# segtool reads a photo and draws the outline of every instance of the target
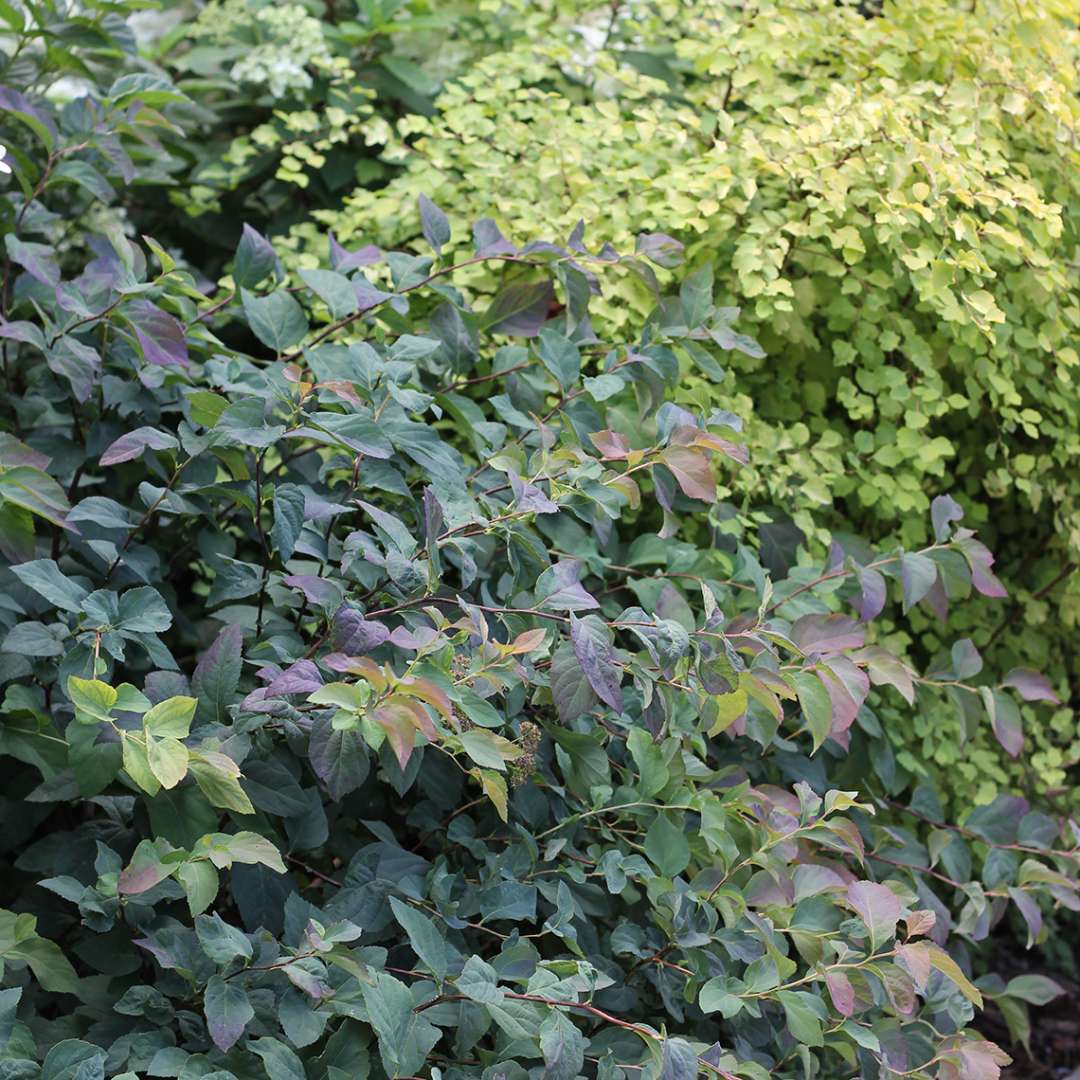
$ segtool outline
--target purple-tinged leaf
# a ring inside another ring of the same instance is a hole
[[[40,470],[45,470],[51,461],[50,457],[32,448],[10,434],[0,432],[0,467],[9,468],[20,466],[25,466]]]
[[[8,233],[5,239],[7,251],[11,261],[22,267],[32,277],[43,284],[52,287],[58,286],[61,278],[61,272],[55,258],[55,249],[47,245],[21,241],[14,233]]]
[[[657,458],[671,471],[684,494],[689,497],[712,503],[716,498],[716,481],[713,475],[708,455],[688,447],[676,446],[669,446]]]
[[[861,880],[848,886],[847,895],[848,903],[864,923],[870,933],[871,949],[875,951],[894,935],[901,913],[901,905],[895,894],[885,885]]]
[[[977,591],[986,596],[994,598],[1005,598],[1008,594],[1004,587],[991,570],[994,560],[992,553],[980,542],[970,537],[965,537],[957,542],[969,562],[972,574],[972,583]]]
[[[1018,757],[1024,745],[1024,738],[1022,720],[1016,702],[1007,694],[982,686],[979,692],[997,740],[1011,757]]]
[[[940,574],[924,598],[925,604],[930,608],[943,626],[947,619],[949,606],[948,595],[943,578]]]
[[[941,544],[948,541],[951,534],[950,523],[961,520],[963,516],[963,510],[955,500],[949,495],[939,495],[932,501],[931,508],[932,523],[936,541]]]
[[[887,594],[886,582],[883,576],[876,570],[868,568],[860,568],[858,572],[858,580],[861,592],[858,606],[860,618],[863,622],[869,622],[880,614],[885,605]]]
[[[549,498],[539,486],[528,482],[517,476],[515,472],[509,472],[510,485],[515,498],[517,509],[521,511],[533,511],[540,514],[553,514],[559,512],[559,506]]]
[[[326,609],[333,607],[340,602],[342,591],[341,586],[335,581],[315,575],[285,575],[281,580],[287,585],[301,591],[309,603],[315,604]]]
[[[336,239],[333,233],[329,233],[330,262],[332,269],[340,273],[346,273],[351,270],[378,263],[383,259],[383,251],[375,245],[366,245],[352,252],[343,247]]]
[[[80,403],[86,402],[99,380],[102,366],[101,359],[97,351],[73,337],[67,335],[60,338],[47,352],[46,358],[49,369],[70,382],[73,394]]]
[[[606,623],[599,616],[589,615],[579,619],[571,611],[570,634],[574,652],[591,687],[601,700],[617,713],[621,713],[623,709],[623,698],[621,690],[621,669],[617,666]]]
[[[846,656],[835,656],[824,664],[821,671],[821,679],[829,695],[832,707],[832,720],[830,735],[834,738],[846,731],[854,721],[869,692],[869,677]]]
[[[352,282],[356,296],[358,307],[360,313],[370,310],[393,298],[396,294],[383,291],[372,285],[362,274],[358,274]]]
[[[824,656],[861,647],[865,644],[865,632],[852,618],[836,613],[827,615],[815,614],[803,616],[793,625],[790,636],[792,641],[808,656]]]
[[[1022,915],[1028,931],[1027,948],[1030,949],[1038,941],[1043,925],[1042,913],[1039,904],[1031,894],[1018,887],[1009,886],[1008,891],[1009,895]]]
[[[1060,704],[1060,700],[1046,676],[1034,670],[1025,668],[1015,668],[1009,672],[1002,685],[1014,688],[1025,701],[1047,701],[1053,704]]]
[[[39,108],[31,103],[21,92],[8,87],[0,87],[0,110],[8,112],[32,130],[45,145],[47,150],[52,150],[57,137],[57,130],[53,117],[48,110]]]
[[[129,863],[120,873],[117,888],[121,895],[136,895],[148,890],[170,876],[180,863],[176,861],[166,862],[162,860],[173,848],[164,840],[142,840],[137,846]]]
[[[118,438],[105,450],[100,459],[99,464],[105,466],[117,464],[138,458],[146,448],[157,451],[178,449],[179,443],[173,435],[150,427],[140,427]]]
[[[411,628],[403,626],[399,626],[392,631],[389,638],[390,642],[400,648],[412,651],[428,648],[442,635],[434,628],[422,626]]]
[[[221,1052],[226,1053],[234,1046],[255,1014],[246,992],[239,981],[225,979],[219,975],[213,975],[207,984],[204,993],[204,1008],[207,1024],[207,1029],[214,1044]]]
[[[844,1017],[850,1017],[854,1014],[855,1006],[855,994],[851,982],[845,973],[841,971],[827,971],[825,977],[826,986],[834,1008]]]
[[[590,712],[597,700],[596,696],[571,644],[563,643],[554,653],[550,669],[550,683],[552,695],[560,719],[564,724],[574,721]]]
[[[532,283],[513,283],[503,288],[494,298],[481,318],[481,325],[487,332],[522,337],[536,337],[547,320],[549,309],[555,297],[553,286],[549,279]]]
[[[598,602],[584,588],[579,581],[584,565],[576,560],[564,560],[543,571],[537,580],[535,594],[540,606],[558,610],[575,611],[589,610],[599,607]]]
[[[184,329],[177,319],[146,299],[137,299],[127,304],[123,312],[133,327],[145,360],[154,365],[189,367],[187,344]]]
[[[237,691],[241,674],[243,633],[239,626],[231,625],[223,628],[199,661],[192,676],[192,691],[199,700],[199,720],[220,723],[224,721],[227,707],[232,703]]]
[[[370,652],[387,641],[390,636],[390,630],[383,624],[373,620],[367,620],[361,612],[348,606],[342,606],[334,615],[332,627],[332,642],[334,650],[350,656],[362,655]]]
[[[315,663],[307,658],[294,663],[273,678],[266,688],[266,696],[278,696],[301,693],[311,693],[323,686],[323,679]]]
[[[34,346],[43,351],[47,348],[43,331],[35,324],[27,321],[5,321],[0,321],[0,338],[17,341]]]
[[[500,255],[517,255],[517,249],[504,237],[496,223],[491,218],[483,218],[476,222],[473,227],[472,231],[477,257],[488,258]]]
[[[422,231],[425,238],[437,255],[441,255],[442,247],[449,243],[451,236],[451,229],[445,213],[430,199],[424,194],[420,194],[418,200]]]
[[[684,245],[679,241],[663,233],[647,233],[638,235],[636,240],[635,251],[659,266],[670,269],[682,264],[684,257]]]

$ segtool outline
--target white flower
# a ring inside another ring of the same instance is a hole
[[[6,155],[6,147],[0,145],[0,172],[11,174],[12,170],[11,166],[4,159]]]

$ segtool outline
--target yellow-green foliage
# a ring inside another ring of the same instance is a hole
[[[739,493],[782,503],[794,489],[838,510],[838,519],[913,543],[925,539],[925,511],[934,493],[951,490],[991,532],[1023,608],[997,643],[1011,655],[1053,665],[1065,689],[1056,621],[1075,626],[1079,601],[1061,591],[1025,602],[1080,552],[1080,394],[1077,212],[1080,207],[1080,101],[1077,97],[1078,34],[1073,0],[906,0],[872,13],[831,1],[678,4],[656,0],[641,4],[519,6],[524,33],[445,88],[433,117],[406,116],[382,156],[401,170],[385,188],[354,190],[341,211],[323,211],[292,235],[299,259],[310,264],[326,257],[314,238],[329,224],[343,242],[401,243],[417,232],[415,197],[426,192],[461,225],[494,209],[506,222],[533,221],[545,235],[590,221],[589,244],[625,244],[636,233],[662,228],[686,242],[691,260],[711,260],[730,302],[740,305],[768,355],[759,360],[732,354],[728,401],[752,402],[760,423],[753,442],[772,441]],[[940,765],[962,757],[971,791],[984,795],[1007,776],[997,754],[972,743],[960,752],[953,718],[935,715],[918,735]],[[1070,711],[1034,737],[1043,745],[1034,762],[1043,782],[1060,785],[1079,751]],[[619,287],[644,306],[643,284],[628,275]],[[985,645],[996,624],[976,622],[970,633]],[[1041,622],[1039,645],[1023,631]]]

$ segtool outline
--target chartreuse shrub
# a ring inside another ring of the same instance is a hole
[[[380,157],[401,170],[387,185],[357,187],[341,210],[319,211],[293,235],[301,265],[322,265],[327,226],[344,242],[398,244],[417,235],[409,208],[423,191],[449,206],[456,226],[492,211],[524,241],[570,230],[584,216],[595,238],[625,250],[640,231],[664,230],[687,243],[690,260],[713,265],[722,302],[743,305],[742,324],[762,351],[725,356],[729,372],[717,386],[686,378],[675,393],[684,406],[731,408],[750,419],[757,456],[734,490],[785,509],[814,544],[827,544],[827,525],[913,546],[928,543],[928,507],[935,494],[951,492],[998,550],[1014,600],[1006,611],[980,604],[962,616],[964,631],[1004,665],[1023,663],[1046,669],[1060,692],[1080,675],[1068,638],[1076,632],[1080,541],[1077,244],[1080,108],[1077,95],[1078,32],[1071,2],[925,0],[864,7],[830,1],[686,5],[658,1],[623,5],[522,5],[498,16],[533,29],[483,57],[439,95],[434,116],[404,115]],[[899,756],[914,780],[937,764],[964,805],[1026,782],[1025,775],[947,711],[933,711],[918,729],[896,723]],[[1080,740],[1071,708],[1032,727],[1031,763],[1042,787],[1063,788],[1080,754]],[[596,319],[621,330],[646,313],[653,300],[640,277],[617,273]],[[911,656],[926,659],[944,642],[933,626],[916,622]],[[485,268],[474,268],[469,280],[491,293],[499,280]]]
[[[418,208],[427,253],[330,248],[333,268],[306,270],[287,286],[273,246],[248,227],[232,260],[230,287],[208,295],[159,243],[110,232],[85,266],[47,244],[49,215],[14,213],[8,238],[7,387],[1,399],[4,821],[0,1055],[12,1076],[342,1079],[347,1076],[543,1077],[997,1077],[1007,1054],[979,1034],[980,1009],[994,1000],[1020,1044],[1029,1037],[1028,1009],[1060,991],[1037,973],[1004,982],[989,970],[988,935],[1005,919],[1042,940],[1044,910],[1077,907],[1077,829],[1006,795],[952,823],[929,785],[906,800],[877,712],[887,702],[904,717],[945,695],[1013,750],[1022,738],[1019,703],[1054,696],[1036,671],[988,672],[966,638],[923,673],[895,653],[875,620],[1002,594],[990,557],[947,494],[931,505],[931,541],[916,550],[838,541],[825,564],[770,574],[778,537],[717,493],[753,454],[735,413],[674,402],[682,378],[716,379],[718,346],[759,351],[716,302],[710,273],[689,273],[644,316],[593,323],[594,300],[620,301],[611,281],[679,263],[680,243],[656,232],[639,237],[636,255],[587,247],[584,234],[515,248],[489,218],[476,222],[467,255],[444,213],[425,197]],[[48,199],[52,158],[80,160],[82,132],[57,131],[32,194]]]

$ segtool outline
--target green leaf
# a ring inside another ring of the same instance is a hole
[[[227,868],[234,863],[264,865],[281,874],[287,872],[280,853],[273,842],[255,832],[245,830],[232,834],[214,833],[203,837],[195,846],[192,852],[193,857],[206,857],[219,869]]]
[[[166,790],[173,788],[187,775],[189,756],[186,746],[178,740],[169,736],[158,738],[148,734],[146,738],[148,764],[153,775]]]
[[[190,912],[193,917],[205,911],[216,898],[219,887],[219,879],[217,869],[206,860],[182,864],[176,872],[176,877],[185,891]]]
[[[125,733],[122,738],[122,757],[124,769],[139,788],[152,796],[157,795],[161,789],[161,785],[151,769],[146,748],[143,742],[139,742]]]
[[[712,263],[710,262],[686,277],[680,287],[680,299],[684,318],[688,327],[693,328],[701,326],[706,320],[713,309],[713,299],[714,277]]]
[[[330,705],[357,713],[364,711],[371,698],[370,692],[366,684],[352,684],[341,682],[327,683],[310,694],[307,699],[311,704]]]
[[[185,738],[189,734],[191,722],[197,706],[197,701],[194,697],[177,696],[166,699],[151,708],[143,715],[143,723],[145,730],[159,737],[169,736],[175,739]]]
[[[98,680],[83,679],[76,676],[69,676],[67,684],[68,695],[76,709],[88,720],[107,722],[110,718],[110,711],[118,700],[118,691],[105,683]]]
[[[668,814],[658,814],[647,831],[645,841],[645,853],[664,877],[675,877],[688,867],[690,860],[690,847],[683,828],[674,822]]]
[[[198,915],[195,919],[195,928],[199,943],[204,953],[217,965],[224,966],[236,959],[251,959],[253,954],[251,942],[243,932],[227,923],[215,912],[212,916]]]
[[[278,261],[275,252],[269,241],[256,230],[245,222],[236,253],[233,270],[233,278],[237,286],[246,289],[254,288],[275,271]]]
[[[541,1025],[539,1035],[540,1047],[545,1064],[544,1073],[545,1080],[572,1080],[579,1075],[584,1065],[586,1041],[582,1034],[565,1013],[559,1009],[552,1009]]]
[[[657,1080],[696,1080],[698,1072],[698,1057],[690,1043],[680,1038],[669,1038],[664,1040],[661,1052],[661,1063]]]
[[[466,753],[479,766],[504,772],[506,763],[521,756],[521,749],[503,737],[481,729],[462,732],[459,738]]]
[[[452,962],[457,959],[457,951],[449,944],[432,919],[394,897],[390,897],[390,904],[398,923],[404,928],[409,938],[410,944],[422,963],[433,973],[440,983],[445,979]]]
[[[978,990],[964,974],[957,963],[939,946],[926,942],[925,946],[930,959],[931,966],[950,979],[967,999],[978,1008],[982,1009],[983,999]]]
[[[1037,1006],[1043,1006],[1065,993],[1062,987],[1046,976],[1033,974],[1016,976],[1010,980],[1006,986],[1005,993]]]
[[[3,955],[9,959],[25,962],[42,988],[53,993],[80,994],[80,980],[72,965],[55,942],[35,935],[4,951]]]
[[[41,1080],[104,1080],[106,1053],[102,1048],[78,1039],[66,1039],[55,1043],[48,1052],[41,1067]]]
[[[273,502],[273,520],[271,536],[274,545],[283,563],[291,558],[303,528],[305,505],[305,497],[301,488],[292,484],[280,484],[275,487]]]
[[[260,298],[242,288],[241,293],[243,308],[251,329],[260,342],[279,355],[302,340],[308,330],[308,322],[302,308],[290,294],[279,291]]]
[[[928,557],[917,554],[904,554],[901,558],[901,577],[903,593],[903,611],[906,613],[927,595],[937,579],[937,565]]]
[[[638,788],[642,798],[646,799],[660,792],[668,782],[669,772],[661,749],[643,728],[633,728],[627,738],[627,745],[641,776]]]
[[[423,1066],[428,1054],[440,1038],[440,1032],[422,1014],[414,1012],[412,995],[407,986],[388,974],[379,971],[371,984],[362,984],[361,988],[371,1024],[375,1031],[384,1068],[390,1077],[413,1076]]]
[[[813,672],[797,671],[789,677],[796,691],[805,724],[812,736],[814,752],[820,748],[831,730],[832,722],[832,703],[828,692],[821,679]]]
[[[576,384],[580,375],[581,359],[578,347],[558,331],[546,326],[538,332],[538,353],[543,364],[556,380],[562,390],[566,391]]]
[[[820,1047],[824,1045],[822,1021],[828,1020],[828,1013],[821,999],[809,992],[781,991],[776,992],[776,997],[784,1009],[786,1023],[789,1031],[796,1042],[809,1047]]]
[[[352,314],[360,310],[356,291],[350,281],[343,274],[323,269],[300,269],[299,274],[303,281],[327,304],[332,318],[336,320]]]
[[[10,567],[11,571],[26,586],[41,596],[54,606],[69,612],[80,612],[82,604],[88,594],[87,590],[64,575],[52,559],[41,559]]]
[[[200,757],[190,759],[189,770],[200,789],[212,805],[243,814],[254,814],[254,807],[238,782],[239,770],[232,761],[223,755],[200,752]]]
[[[494,968],[478,956],[471,956],[466,961],[461,973],[454,981],[460,991],[472,1000],[485,1005],[501,1003],[505,997],[505,991],[497,985],[498,975]]]
[[[172,626],[172,614],[159,593],[152,587],[140,587],[129,590],[121,595],[119,601],[119,618],[118,627],[127,632],[136,633],[162,633]]]

